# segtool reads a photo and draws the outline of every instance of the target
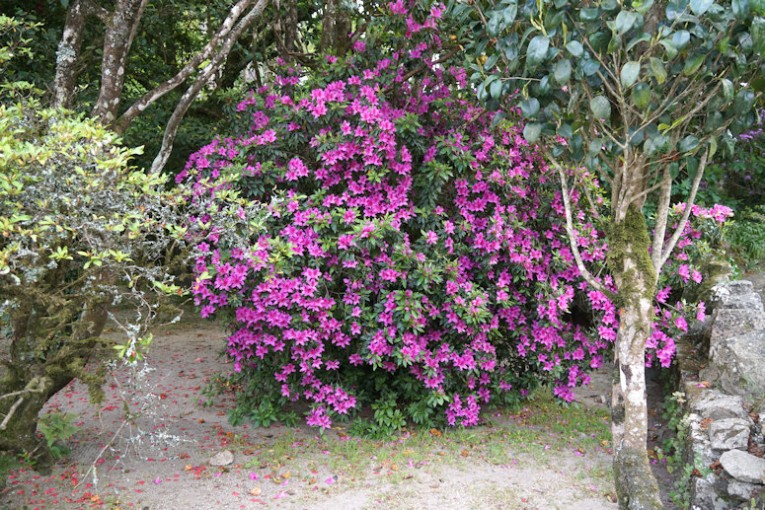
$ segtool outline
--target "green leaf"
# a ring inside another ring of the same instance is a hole
[[[609,31],[600,31],[590,35],[588,38],[591,46],[595,52],[612,51],[609,46],[612,41],[612,33]],[[614,40],[618,43],[618,38]]]
[[[642,110],[646,108],[650,104],[651,96],[651,90],[649,86],[645,83],[641,83],[633,88],[632,93],[632,101],[634,105],[638,108]]]
[[[682,139],[678,144],[678,151],[682,153],[686,153],[691,151],[695,149],[699,146],[699,140],[697,137],[689,135]]]
[[[638,15],[634,12],[622,10],[617,16],[615,20],[614,24],[617,34],[622,35],[629,31],[634,25],[638,18]]]
[[[672,35],[672,44],[678,51],[683,49],[687,46],[690,41],[690,33],[686,30],[679,30]]]
[[[592,112],[596,118],[606,120],[610,118],[611,110],[611,106],[609,101],[604,95],[600,95],[595,97],[590,100],[590,108]]]
[[[697,54],[692,57],[686,60],[683,71],[684,76],[691,76],[695,74],[699,69],[704,62],[705,58],[705,54]]]
[[[593,59],[588,59],[584,61],[583,60],[582,64],[582,69],[583,73],[587,76],[592,76],[596,74],[600,69],[600,65],[597,60]]]
[[[593,21],[598,19],[600,15],[600,10],[597,8],[582,8],[580,11],[580,19],[583,21]]]
[[[498,12],[492,12],[489,16],[486,26],[487,33],[491,37],[496,37],[500,32],[500,26],[502,18]]]
[[[520,106],[521,112],[524,118],[530,119],[536,117],[539,112],[540,108],[540,104],[538,99],[532,97],[528,99],[521,102],[519,106]]]
[[[535,36],[529,43],[527,50],[526,61],[526,67],[534,67],[542,62],[546,57],[549,47],[550,39],[545,36]]]
[[[678,52],[677,48],[676,48],[671,39],[666,39],[666,38],[659,41],[659,42],[664,48],[668,59],[673,59],[677,56]]]
[[[513,4],[502,10],[496,10],[491,12],[486,25],[487,31],[490,37],[496,37],[514,22],[517,12],[517,5]]]
[[[758,55],[763,55],[765,52],[765,19],[759,16],[755,16],[751,23],[750,32],[752,38],[753,48]]]
[[[490,84],[489,89],[489,94],[491,98],[495,99],[499,99],[502,94],[503,84],[501,80],[497,79]]]
[[[523,135],[527,142],[531,144],[535,143],[540,137],[542,129],[542,125],[537,123],[529,123],[525,125],[523,131]]]
[[[710,140],[709,153],[709,157],[710,161],[713,158],[717,151],[718,147],[718,145],[716,137],[712,137]]]
[[[733,13],[736,18],[740,20],[744,20],[748,16],[749,12],[749,4],[748,0],[732,0],[731,5]]]
[[[738,115],[742,115],[748,113],[751,109],[754,103],[755,97],[754,93],[750,90],[742,89],[736,95],[734,105],[734,112]]]
[[[554,77],[556,82],[560,84],[565,84],[569,81],[572,69],[571,62],[567,59],[559,61],[554,65],[553,72]]]
[[[640,72],[640,63],[636,61],[630,61],[625,64],[622,68],[620,74],[620,79],[621,83],[624,88],[628,88],[632,86],[637,80],[639,76]]]
[[[501,11],[505,25],[509,26],[513,24],[517,16],[517,3],[513,0],[512,2],[508,3],[507,7]]]
[[[657,134],[651,137],[647,138],[644,144],[644,151],[647,156],[652,156],[656,154],[664,151],[668,145],[669,140],[666,136]]]
[[[483,69],[488,72],[489,71],[494,68],[499,58],[499,55],[495,53],[488,58],[484,64]]]
[[[636,11],[642,15],[644,15],[649,11],[653,4],[653,0],[633,0],[632,6]]]
[[[714,0],[690,0],[690,9],[695,15],[699,16],[707,12],[714,2]]]
[[[649,34],[643,32],[638,36],[634,38],[629,41],[626,47],[626,51],[629,52],[638,44],[645,42],[650,42],[651,38]]]
[[[649,61],[650,66],[652,73],[658,84],[662,84],[666,81],[667,77],[667,73],[661,60],[655,57],[651,57]]]
[[[583,47],[581,43],[577,41],[573,40],[567,43],[565,47],[570,54],[575,57],[580,57],[583,53]]]

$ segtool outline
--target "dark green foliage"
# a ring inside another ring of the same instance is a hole
[[[740,211],[732,224],[727,230],[726,238],[730,243],[734,256],[739,257],[745,267],[752,267],[765,262],[765,206],[761,205]]]

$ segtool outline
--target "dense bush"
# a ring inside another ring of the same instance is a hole
[[[177,181],[184,184],[195,215],[197,280],[192,291],[204,317],[222,313],[232,324],[227,350],[238,374],[232,382],[240,388],[236,419],[247,416],[263,423],[291,400],[309,402],[308,424],[328,428],[333,418],[372,403],[377,427],[397,428],[407,422],[476,425],[481,407],[494,399],[513,399],[541,383],[551,383],[557,396],[571,401],[573,387],[588,382],[587,370],[600,366],[617,330],[617,310],[605,294],[586,288],[574,263],[564,228],[562,202],[554,174],[516,127],[475,106],[466,87],[466,72],[451,61],[437,29],[441,6],[424,11],[395,2],[382,30],[371,26],[353,54],[341,62],[329,57],[325,71],[305,76],[297,69],[285,69],[273,88],[261,88],[239,105],[245,125],[235,136],[217,139],[193,155]],[[586,222],[600,203],[597,181],[583,174],[581,180],[593,199],[577,206],[578,244],[591,268],[603,264],[606,248],[597,226]],[[655,337],[652,348],[664,366],[674,353],[674,341],[666,335]],[[571,319],[574,305],[596,312],[593,320],[582,324]]]
[[[156,311],[157,288],[172,290],[171,279],[159,261],[174,241],[170,234],[177,223],[174,206],[164,199],[164,179],[129,168],[129,160],[137,151],[121,147],[118,139],[99,124],[63,110],[44,108],[36,91],[17,83],[6,87],[0,106],[0,411],[0,450],[31,455],[43,465],[49,460],[50,449],[35,433],[39,412],[47,400],[76,377],[90,384],[94,397],[99,394],[104,368],[88,364],[99,346],[106,346],[99,338],[112,308],[118,306],[136,313],[120,323],[130,339],[121,349],[126,359],[135,360],[140,339]]]

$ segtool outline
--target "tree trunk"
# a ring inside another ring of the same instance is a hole
[[[658,485],[652,473],[647,454],[647,413],[645,367],[645,345],[650,335],[653,316],[653,301],[656,290],[656,273],[649,253],[650,239],[643,212],[633,205],[629,208],[623,221],[614,223],[609,234],[609,255],[608,264],[617,286],[620,299],[620,326],[615,348],[614,381],[612,399],[612,425],[615,481],[620,510],[646,510],[663,508],[659,495]]]
[[[53,88],[53,98],[52,103],[54,107],[70,107],[73,101],[77,75],[76,71],[82,44],[86,14],[82,0],[74,0],[68,9],[63,34],[56,55],[56,69]]]
[[[126,62],[136,31],[144,10],[147,0],[118,0],[107,24],[104,37],[103,54],[101,68],[101,84],[98,97],[91,114],[106,125],[112,124],[117,118],[123,91],[126,74]]]
[[[344,55],[350,47],[350,33],[351,29],[350,20],[347,13],[343,11],[341,0],[329,0],[325,3],[322,24],[322,32],[320,42],[320,54],[333,54],[339,56]]]
[[[8,420],[3,419],[3,424],[0,428],[0,451],[30,455],[38,470],[46,470],[54,460],[45,440],[37,437],[37,424],[39,414],[47,401],[71,381],[72,377],[60,378],[55,381],[47,377],[34,377],[27,381],[17,380],[4,380],[0,385],[0,394],[5,395],[19,394],[12,397],[0,400],[0,414],[4,417],[10,416]],[[27,383],[19,389],[19,384]]]
[[[49,324],[48,309],[33,304],[18,307],[12,318],[12,333],[8,359],[3,361],[4,371],[0,380],[0,451],[30,455],[38,470],[46,471],[53,458],[45,440],[37,437],[37,425],[40,412],[47,401],[79,375],[92,355],[98,339],[106,323],[107,309],[105,304],[91,303],[69,326],[69,332],[57,335],[48,330]]]

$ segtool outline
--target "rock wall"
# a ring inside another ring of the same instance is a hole
[[[714,286],[708,308],[711,312],[694,345],[706,365],[699,371],[684,366],[683,359],[679,358],[681,373],[681,389],[687,396],[687,428],[685,462],[696,467],[690,479],[690,507],[694,510],[723,510],[739,508],[765,509],[765,439],[762,434],[765,420],[765,312],[760,294],[755,292],[750,281],[735,281]]]

